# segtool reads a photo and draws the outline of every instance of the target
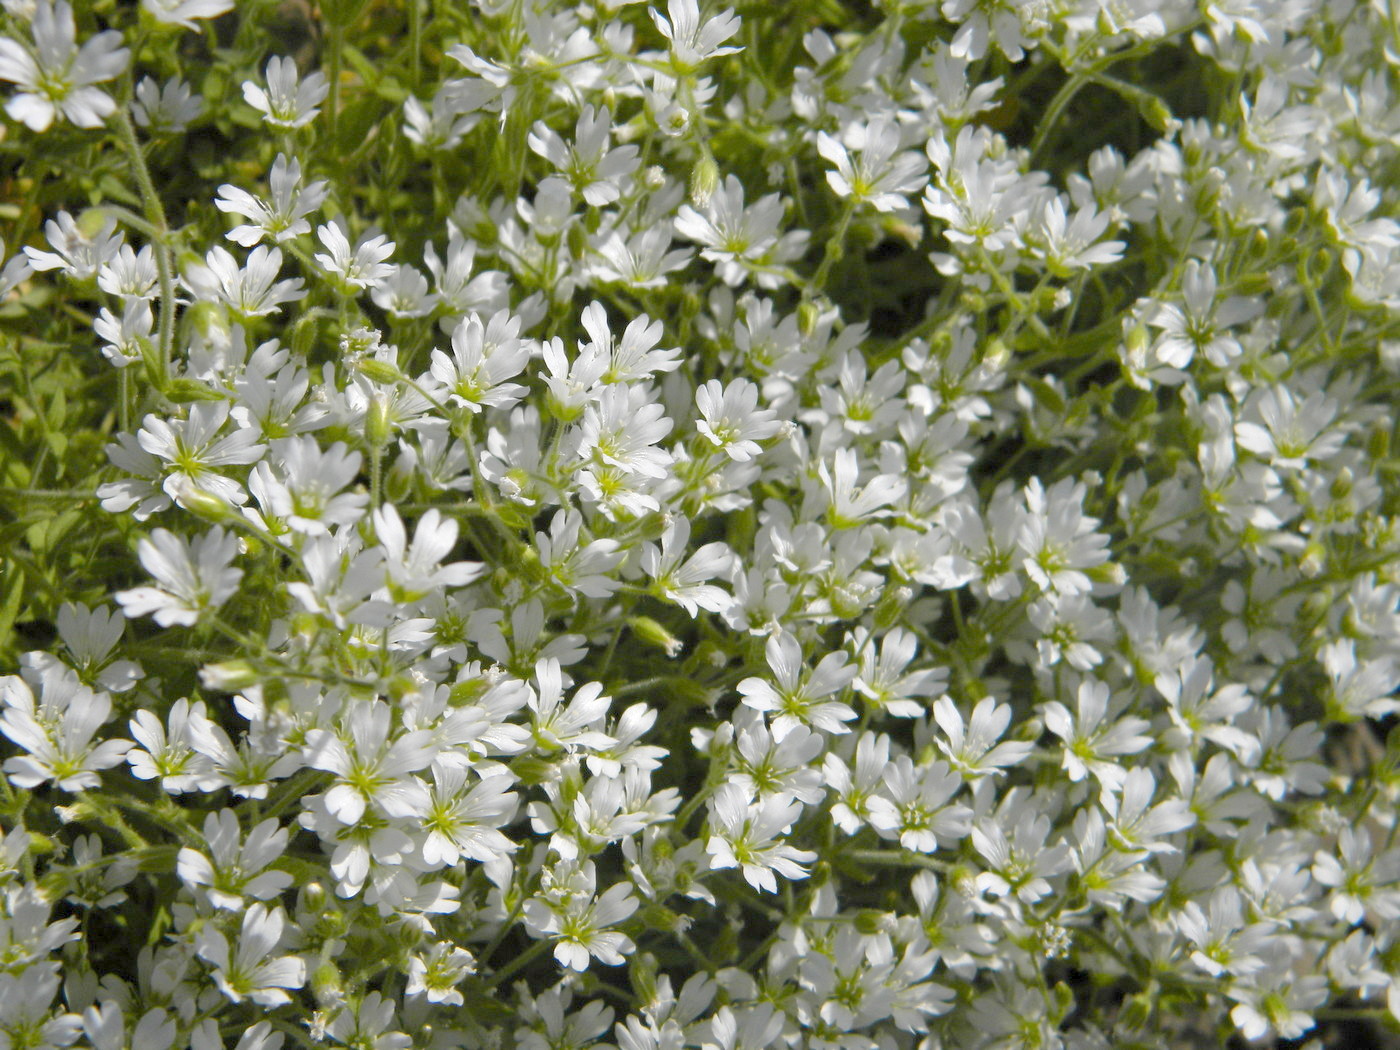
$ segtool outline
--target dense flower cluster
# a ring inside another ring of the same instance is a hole
[[[1343,0],[972,2],[791,5],[794,10],[536,1],[407,7],[326,1],[304,52],[270,55],[266,8],[214,0],[150,0],[105,22],[63,0],[5,1],[8,148],[101,152],[115,172],[31,223],[0,284],[26,325],[56,299],[84,322],[66,350],[105,385],[106,468],[81,514],[106,559],[104,594],[19,595],[55,632],[0,679],[0,1039],[17,1050],[523,1047],[564,1050],[1099,1050],[1318,1037],[1400,1024],[1400,735],[1400,503],[1392,451],[1400,341],[1400,31],[1387,5]]]

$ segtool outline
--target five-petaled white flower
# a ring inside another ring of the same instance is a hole
[[[231,1001],[237,1003],[247,1000],[260,1006],[275,1007],[292,1001],[285,990],[303,987],[306,975],[304,961],[296,955],[274,956],[281,944],[286,926],[286,917],[281,907],[268,908],[259,902],[244,912],[236,949],[230,946],[228,938],[218,925],[210,922],[201,928],[196,940],[197,955],[213,967],[212,979],[219,990]]]
[[[843,734],[850,731],[846,723],[855,719],[856,712],[845,702],[824,699],[845,689],[857,675],[859,668],[849,662],[847,653],[841,650],[825,654],[814,669],[808,670],[803,659],[800,643],[789,632],[781,631],[769,637],[764,650],[775,682],[756,677],[746,678],[739,683],[738,690],[747,706],[759,711],[773,713],[772,730],[775,739],[781,740],[796,727],[804,725],[832,734]]]
[[[815,852],[794,847],[781,839],[801,815],[803,804],[790,795],[778,793],[753,801],[742,785],[727,782],[719,787],[709,802],[710,832],[706,847],[712,869],[740,867],[746,881],[756,889],[768,892],[777,892],[776,875],[795,880],[807,877],[809,871],[802,866],[818,859]]]
[[[116,30],[101,31],[78,47],[72,7],[66,0],[37,0],[31,25],[33,50],[8,37],[0,37],[0,79],[16,84],[20,90],[6,103],[6,113],[38,132],[46,131],[59,114],[79,127],[96,128],[117,109],[111,96],[91,85],[116,78],[125,70],[130,55]]]
[[[114,596],[130,619],[152,613],[157,623],[164,627],[175,625],[193,626],[204,613],[219,609],[237,590],[244,572],[230,564],[238,551],[238,537],[216,526],[192,542],[165,529],[157,529],[138,543],[138,555],[142,565],[155,579],[157,586],[143,586],[119,592]]]
[[[283,129],[299,128],[309,123],[320,113],[317,108],[329,93],[329,83],[325,75],[319,72],[312,73],[304,80],[299,80],[295,59],[288,57],[272,57],[265,70],[266,88],[252,81],[245,81],[242,86],[244,100],[263,115],[265,122],[274,128]]]

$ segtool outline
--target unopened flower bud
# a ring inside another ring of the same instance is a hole
[[[1326,549],[1318,540],[1312,540],[1307,544],[1299,561],[1299,570],[1304,576],[1312,578],[1321,574],[1325,567],[1327,559]]]
[[[1125,335],[1125,346],[1130,356],[1135,359],[1145,356],[1151,342],[1151,336],[1146,326],[1140,323],[1129,328]]]
[[[312,881],[303,886],[300,893],[300,910],[313,914],[320,914],[325,908],[327,897],[324,886],[320,882]]]
[[[999,371],[1008,363],[1012,355],[1010,350],[1000,337],[993,337],[988,343],[984,352],[984,363],[988,366]]]
[[[872,936],[889,931],[890,924],[889,917],[885,912],[867,908],[857,912],[854,918],[854,924],[857,931],[863,935]]]
[[[1144,99],[1139,108],[1142,115],[1154,129],[1161,133],[1166,133],[1171,129],[1174,119],[1168,106],[1159,98],[1155,96],[1149,96]]]
[[[376,391],[371,398],[366,412],[365,427],[366,438],[373,448],[382,448],[388,444],[391,436],[390,407],[389,397],[380,391]]]
[[[327,960],[321,963],[313,972],[310,983],[313,994],[318,1004],[327,1007],[342,1002],[344,997],[343,983],[338,968]]]
[[[258,683],[263,677],[249,661],[240,659],[216,663],[206,664],[199,672],[202,685],[207,689],[230,693],[242,691]]]
[[[876,606],[874,612],[875,625],[881,629],[888,629],[898,622],[905,612],[914,592],[910,587],[896,586],[887,589]]]
[[[658,1002],[657,987],[657,966],[655,957],[649,953],[642,952],[636,954],[630,962],[629,969],[630,982],[638,1003],[644,1010]]]
[[[397,366],[387,361],[372,357],[361,357],[353,362],[352,367],[359,372],[375,382],[390,385],[399,382],[403,377]]]
[[[176,501],[182,508],[203,519],[215,523],[227,520],[233,512],[227,502],[208,492],[191,485],[185,485],[180,488]]]
[[[225,395],[194,379],[181,377],[170,380],[161,392],[169,400],[178,404],[183,404],[201,401],[225,401]]]
[[[707,206],[719,184],[719,168],[712,156],[707,155],[702,157],[692,170],[689,188],[690,199],[697,208]]]
[[[628,619],[628,625],[639,640],[663,650],[668,657],[674,658],[683,650],[683,643],[658,622],[650,617],[644,616],[635,616]]]

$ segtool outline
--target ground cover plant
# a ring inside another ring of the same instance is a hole
[[[759,3],[382,0],[3,0],[0,235],[0,1037],[4,1050],[415,1048],[972,1050],[1400,1046],[1400,700],[1400,568],[1395,401],[1400,382],[1400,14],[1382,0],[977,0]]]

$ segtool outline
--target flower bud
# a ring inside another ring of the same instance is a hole
[[[237,659],[218,663],[205,664],[199,672],[202,685],[207,689],[230,693],[242,691],[258,683],[263,677],[248,660]]]
[[[193,485],[185,485],[180,488],[176,501],[182,508],[203,519],[215,523],[227,520],[233,511],[225,501]]]
[[[372,447],[381,449],[387,445],[391,435],[390,404],[388,396],[380,391],[376,391],[371,398],[366,414],[365,425],[365,436]]]
[[[1168,106],[1159,98],[1155,96],[1146,96],[1139,105],[1139,111],[1151,126],[1160,133],[1165,133],[1169,131],[1174,119]]]
[[[483,676],[469,678],[458,682],[451,686],[449,693],[449,705],[455,707],[470,705],[484,694],[489,687],[489,681]]]
[[[718,186],[719,180],[719,168],[712,156],[704,155],[692,170],[689,187],[690,200],[697,207],[703,207],[708,204]]]
[[[1312,540],[1307,544],[1299,561],[1299,571],[1306,577],[1313,578],[1321,574],[1326,566],[1327,558],[1326,548],[1318,540]]]
[[[205,384],[193,379],[181,377],[170,380],[161,392],[167,399],[178,404],[200,401],[225,401],[225,394],[211,389]]]
[[[649,953],[642,952],[636,954],[629,962],[629,974],[638,1005],[644,1010],[658,1002],[657,987],[657,966],[655,957]]]
[[[352,368],[375,382],[390,385],[394,384],[402,380],[403,376],[397,366],[387,361],[372,357],[362,357],[353,361]]]
[[[911,588],[903,586],[894,586],[887,589],[875,607],[874,616],[876,626],[883,630],[894,626],[904,614],[914,593]]]
[[[304,885],[300,892],[300,910],[312,914],[319,915],[325,908],[327,896],[324,886],[319,882],[314,881]]]
[[[310,982],[312,992],[318,1004],[325,1008],[344,1001],[344,989],[339,969],[329,961],[324,961],[314,970]]]
[[[634,616],[627,621],[634,634],[638,639],[664,651],[668,657],[674,658],[683,650],[683,643],[658,622],[650,617],[644,616]]]

